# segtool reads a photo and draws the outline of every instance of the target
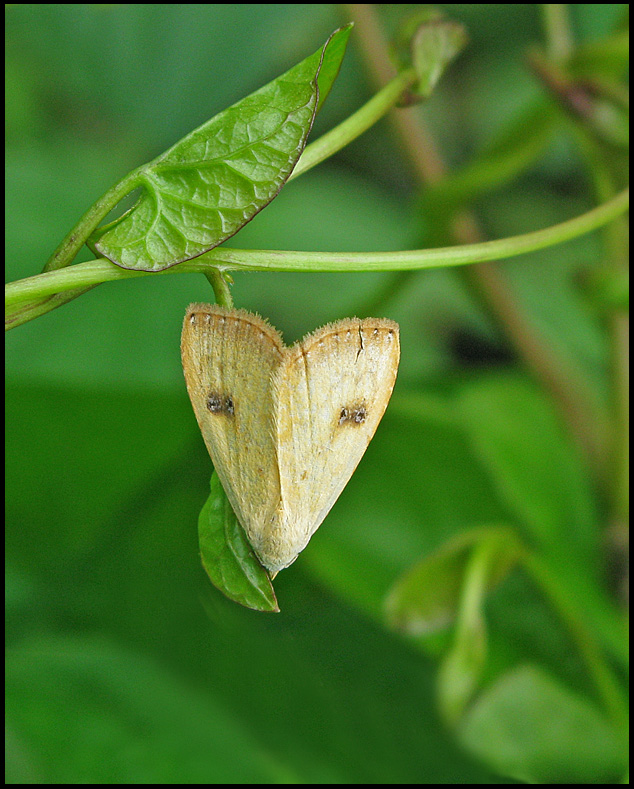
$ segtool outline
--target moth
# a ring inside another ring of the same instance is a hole
[[[396,378],[400,356],[399,325],[387,319],[345,319],[322,327],[291,347],[285,346],[279,333],[262,318],[246,311],[205,304],[191,304],[187,310],[182,330],[181,353],[186,386],[202,435],[223,488],[260,562],[273,574],[290,565],[303,550],[336,501],[360,461],[386,409]]]

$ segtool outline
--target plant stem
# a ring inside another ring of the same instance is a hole
[[[474,547],[463,573],[452,645],[440,667],[437,680],[439,709],[446,724],[451,727],[455,727],[464,715],[465,709],[472,700],[480,682],[487,655],[487,629],[482,609],[490,568],[491,544],[485,542]]]
[[[90,235],[104,218],[117,204],[124,197],[139,185],[139,174],[143,167],[139,167],[131,172],[119,182],[108,190],[104,195],[91,206],[62,241],[44,267],[45,272],[56,270],[67,266],[71,263]]]
[[[424,125],[420,123],[416,107],[398,109],[398,113],[391,113],[388,117],[417,177],[424,183],[433,183],[445,176],[445,167]],[[340,4],[347,16],[354,21],[359,34],[357,38],[365,64],[374,84],[379,87],[387,83],[393,78],[394,68],[391,62],[382,29],[373,4]]]
[[[204,273],[212,286],[215,295],[216,303],[221,306],[229,308],[233,308],[233,301],[226,275],[219,268],[212,268]]]
[[[570,57],[573,47],[573,41],[570,26],[568,10],[568,4],[542,4],[542,12],[545,36],[547,41],[549,56],[554,62],[564,62]]]
[[[608,534],[613,553],[617,558],[615,565],[622,573],[619,583],[619,592],[622,604],[627,606],[629,602],[628,575],[627,571],[629,552],[629,392],[629,310],[613,306],[606,318],[607,331],[610,339],[611,407],[612,420],[609,440],[611,525]],[[613,276],[627,275],[629,268],[629,228],[627,218],[621,217],[603,229],[605,256],[604,268]],[[595,184],[595,190],[599,200],[610,199],[615,192],[615,179],[611,163],[605,152],[585,130],[580,129],[582,151],[586,153]]]
[[[551,396],[576,439],[600,477],[605,477],[605,439],[602,429],[606,420],[602,417],[597,418],[600,409],[595,396],[581,374],[564,364],[543,337],[516,297],[503,271],[498,266],[480,265],[466,270],[464,275],[467,283],[486,311],[509,340],[528,369]],[[393,118],[399,136],[416,175],[423,184],[435,184],[445,177],[446,168],[435,143],[426,129],[419,114],[415,115],[412,110],[399,112]],[[359,33],[358,38],[368,71],[372,74],[376,83],[383,84],[393,71],[382,29],[373,4],[343,4],[346,14],[353,19]],[[453,238],[460,244],[478,244],[482,237],[475,218],[471,213],[464,212],[455,216],[451,230]]]
[[[17,303],[13,309],[7,309],[5,316],[5,331],[23,324],[43,315],[82,295],[100,283],[81,288],[63,291],[52,294],[40,299],[26,301]]]
[[[103,258],[13,282],[5,286],[5,303],[8,307],[79,287],[89,287],[103,282],[134,277],[157,276],[175,273],[208,273],[211,267],[226,271],[234,269],[249,270],[324,272],[411,270],[464,265],[513,257],[567,241],[594,230],[619,216],[629,206],[629,189],[625,189],[610,201],[566,222],[526,234],[477,244],[419,250],[376,252],[323,252],[272,250],[243,250],[221,247],[212,250],[197,258],[161,272],[145,272],[122,269]]]
[[[607,713],[622,732],[627,729],[628,717],[627,704],[620,685],[606,661],[590,630],[585,624],[584,618],[575,607],[565,589],[565,585],[559,582],[557,575],[550,570],[543,561],[534,554],[528,553],[523,560],[524,566],[537,586],[541,589],[568,629],[583,658]]]

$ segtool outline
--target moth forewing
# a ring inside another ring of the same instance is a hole
[[[235,512],[250,540],[259,527],[277,508],[280,496],[278,465],[272,435],[272,406],[270,380],[283,355],[283,345],[278,333],[268,324],[257,316],[241,310],[229,310],[215,305],[195,304],[189,307],[184,321],[181,346],[183,366],[189,396],[207,448],[224,489]]]
[[[400,353],[398,324],[384,319],[348,319],[323,327],[289,349],[284,346],[278,333],[259,317],[240,310],[230,310],[212,305],[192,305],[188,310],[183,327],[182,356],[188,392],[209,453],[232,506],[262,564],[274,573],[292,563],[326,516],[356,468],[383,415],[395,382]]]
[[[286,557],[278,556],[275,560],[287,566],[306,545],[333,505],[357,466],[385,411],[394,385],[400,353],[397,324],[390,321],[348,319],[322,328],[288,351],[274,379],[277,437],[283,520],[277,527],[278,533],[286,535]]]

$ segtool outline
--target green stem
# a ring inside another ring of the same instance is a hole
[[[629,551],[629,491],[630,487],[629,466],[629,402],[630,398],[629,367],[629,309],[613,307],[606,316],[606,327],[610,342],[610,382],[611,418],[608,453],[609,469],[610,525],[607,534],[617,571],[621,573],[617,579],[621,605],[627,607],[629,603],[629,579],[627,570]],[[614,166],[608,154],[585,130],[579,129],[580,147],[586,156],[590,170],[594,178],[595,191],[599,200],[609,200],[616,192]],[[628,276],[629,266],[629,227],[627,217],[623,216],[602,230],[605,252],[604,270],[611,276]]]
[[[628,720],[628,707],[619,683],[613,674],[591,632],[585,624],[584,617],[575,607],[563,585],[559,581],[556,574],[551,571],[541,559],[532,554],[527,554],[523,560],[524,566],[535,583],[542,591],[567,627],[581,654],[606,711],[621,731],[627,730]]]
[[[458,724],[478,687],[486,661],[487,653],[487,631],[482,609],[490,567],[490,556],[495,547],[486,541],[474,549],[465,569],[464,573],[452,646],[442,663],[438,676],[438,699],[441,712],[446,723],[452,727]]]
[[[23,324],[43,315],[82,295],[97,285],[91,285],[84,288],[74,289],[52,294],[40,299],[19,303],[12,309],[6,311],[5,318],[5,331]]]
[[[136,188],[140,184],[139,176],[142,166],[130,173],[118,183],[112,187],[98,200],[91,206],[62,241],[44,267],[45,272],[61,269],[71,264],[73,260],[90,235],[107,215],[120,201],[124,197]]]
[[[484,628],[484,622],[482,618],[482,606],[487,590],[487,585],[490,572],[491,559],[498,547],[496,540],[484,540],[475,547],[465,569],[458,616],[456,623],[456,641],[463,639],[468,640],[472,639],[475,631]]]
[[[361,108],[339,125],[305,148],[289,179],[295,178],[325,160],[364,132],[380,119],[396,105],[403,93],[415,80],[415,74],[411,68],[399,74]],[[91,234],[121,199],[141,184],[141,177],[145,164],[130,173],[93,204],[62,241],[45,266],[44,271],[56,270],[68,266]]]
[[[611,344],[611,365],[612,401],[614,418],[611,439],[613,518],[618,526],[627,532],[629,525],[629,314],[627,309],[613,308],[607,320]],[[605,268],[615,275],[622,274],[626,276],[629,269],[629,228],[627,217],[621,217],[603,229],[605,252]],[[599,200],[610,200],[615,193],[615,179],[607,162],[605,153],[589,136],[585,135],[585,146],[595,183],[595,189]]]
[[[403,71],[350,117],[307,147],[300,158],[289,179],[295,178],[331,156],[369,128],[393,108],[415,77],[413,70]],[[69,266],[89,237],[112,209],[128,194],[141,184],[140,177],[145,165],[131,172],[90,207],[62,241],[44,267],[46,273],[60,270]],[[5,317],[5,329],[13,328],[46,313],[82,294],[85,289],[78,289],[72,295],[66,288],[63,296],[58,291],[48,292],[44,298],[12,311]],[[226,280],[205,270],[216,295],[216,301],[232,307],[231,295]],[[20,289],[13,292],[19,302],[25,301],[19,295]]]
[[[173,273],[208,272],[210,267],[226,270],[236,269],[247,270],[334,272],[409,270],[465,265],[508,258],[535,251],[567,241],[592,231],[613,220],[627,209],[629,204],[629,189],[625,189],[613,199],[582,215],[557,225],[530,233],[499,240],[473,244],[423,250],[376,252],[318,252],[267,250],[243,250],[220,247],[166,271],[154,273],[125,270],[103,259],[75,265],[69,268],[45,273],[8,284],[5,288],[5,303],[7,307],[46,296],[80,287],[86,287],[112,280],[146,276],[159,276]]]
[[[336,153],[372,126],[396,105],[408,87],[415,83],[416,77],[413,69],[407,69],[395,77],[363,106],[344,121],[305,148],[291,175],[288,180],[290,181]]]
[[[214,291],[216,303],[221,306],[233,309],[234,305],[227,278],[229,276],[217,268],[213,268],[204,272]]]
[[[545,35],[548,44],[550,57],[557,62],[565,62],[571,55],[573,48],[573,42],[569,19],[568,8],[568,4],[542,4],[542,10]]]

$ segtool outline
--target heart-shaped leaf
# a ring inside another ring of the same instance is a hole
[[[211,492],[200,514],[198,523],[199,541],[202,562],[205,570],[212,583],[228,598],[245,606],[260,611],[278,612],[279,608],[269,576],[256,557],[234,513],[217,476],[214,471],[210,482]]]
[[[347,26],[334,32],[321,49],[264,87],[225,110],[192,132],[155,160],[140,168],[131,188],[142,187],[143,191],[136,205],[113,222],[97,230],[91,239],[92,249],[123,268],[147,271],[160,271],[197,256],[217,246],[233,235],[276,196],[290,175],[303,150],[317,110],[329,92],[338,73],[351,28]]]

